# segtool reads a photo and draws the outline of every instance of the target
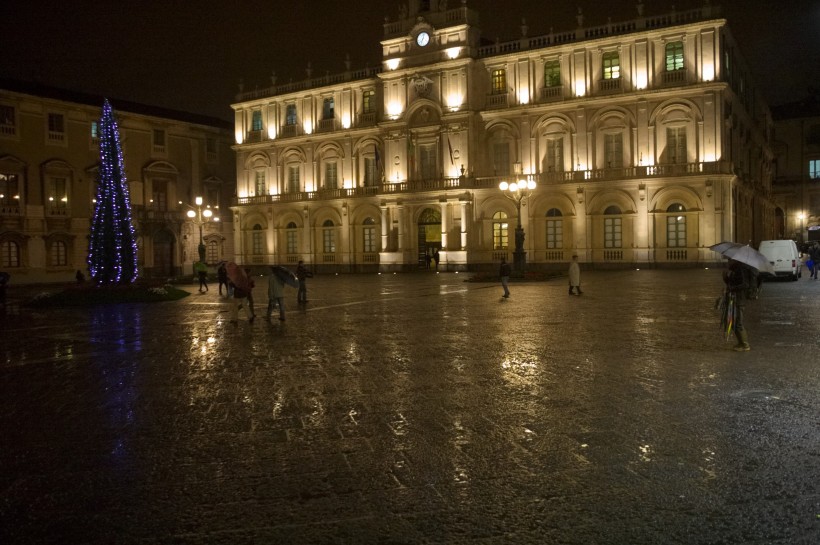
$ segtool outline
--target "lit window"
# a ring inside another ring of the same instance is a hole
[[[666,155],[668,164],[685,164],[687,161],[687,152],[686,131],[685,127],[667,127],[667,151]]]
[[[617,133],[613,134],[604,134],[604,151],[606,163],[605,168],[622,168],[623,162],[622,133]]]
[[[13,241],[4,241],[0,243],[0,267],[5,268],[16,268],[20,267],[20,252],[18,244]]]
[[[507,93],[506,72],[504,69],[497,69],[492,71],[492,94],[500,94]]]
[[[262,118],[262,114],[261,110],[255,110],[252,112],[252,116],[251,131],[261,131],[263,128]]]
[[[326,98],[323,102],[323,119],[333,119],[335,116],[335,100],[332,98]]]
[[[507,221],[507,214],[504,212],[496,212],[493,216],[493,223],[492,227],[493,237],[493,250],[508,249],[509,239],[509,225]]]
[[[809,160],[809,177],[812,179],[820,179],[820,160]]]
[[[545,63],[544,68],[544,83],[545,87],[556,87],[561,85],[560,62],[557,60],[553,60]]]
[[[300,192],[300,174],[298,165],[292,165],[288,167],[288,192],[295,193]]]
[[[288,104],[286,107],[286,125],[297,125],[297,112],[295,104]]]
[[[666,71],[674,71],[684,69],[683,58],[683,42],[678,41],[676,42],[667,43],[665,49],[666,67]]]
[[[261,196],[266,194],[266,181],[265,172],[261,170],[255,172],[255,196]]]
[[[325,163],[325,174],[324,185],[325,189],[338,189],[337,165],[337,161],[329,161]]]
[[[607,52],[603,54],[603,77],[605,80],[612,79],[620,79],[620,68],[619,53],[614,51],[611,52]]]
[[[362,112],[366,114],[373,113],[375,104],[374,105],[375,92],[372,90],[368,90],[363,92],[362,97],[363,102],[362,107]]]

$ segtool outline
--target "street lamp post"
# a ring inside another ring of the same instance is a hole
[[[529,196],[532,191],[536,188],[536,182],[531,179],[527,180],[521,179],[517,182],[509,183],[503,181],[499,184],[499,188],[505,196],[511,200],[516,204],[517,216],[517,224],[515,232],[514,269],[518,272],[523,273],[526,265],[526,252],[524,249],[524,243],[525,235],[521,219],[521,204],[523,199]]]
[[[206,249],[203,238],[203,224],[209,221],[219,221],[219,217],[213,217],[213,212],[208,208],[202,209],[203,199],[200,195],[195,198],[196,209],[188,210],[187,215],[192,221],[198,225],[199,233],[199,242],[198,247],[199,261],[204,263],[206,258]]]

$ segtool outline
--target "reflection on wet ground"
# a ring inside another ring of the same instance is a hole
[[[289,292],[286,322],[263,320],[265,291],[257,287],[257,321],[230,324],[224,300],[211,292],[172,303],[29,311],[12,303],[0,320],[0,543],[687,543],[816,543],[820,534],[820,440],[817,431],[819,372],[815,361],[819,326],[814,319],[820,283],[806,280],[766,284],[761,300],[749,305],[747,319],[753,351],[739,354],[720,335],[714,301],[722,288],[719,270],[643,271],[584,272],[584,296],[567,297],[565,281],[511,284],[511,299],[503,300],[499,284],[464,283],[465,275],[427,274],[316,277],[309,282],[309,304],[299,306]]]

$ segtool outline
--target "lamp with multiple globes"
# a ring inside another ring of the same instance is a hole
[[[208,207],[204,208],[202,207],[203,199],[200,195],[195,198],[196,210],[192,209],[188,210],[187,215],[194,223],[198,225],[199,231],[199,246],[198,244],[199,261],[204,263],[206,258],[206,249],[203,238],[203,224],[209,221],[219,222],[219,217],[213,215],[213,211]]]
[[[531,179],[527,180],[521,179],[519,181],[510,183],[503,181],[499,184],[499,188],[505,196],[515,203],[517,212],[517,225],[515,231],[514,270],[523,273],[526,265],[526,252],[524,249],[524,241],[525,235],[521,220],[521,206],[522,200],[529,196],[536,187],[536,182]]]

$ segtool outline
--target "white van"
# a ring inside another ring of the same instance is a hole
[[[767,240],[761,242],[759,246],[759,250],[769,261],[773,267],[777,277],[788,277],[795,282],[802,274],[802,261],[798,250],[796,244],[793,240]],[[765,277],[769,275],[761,275]]]

